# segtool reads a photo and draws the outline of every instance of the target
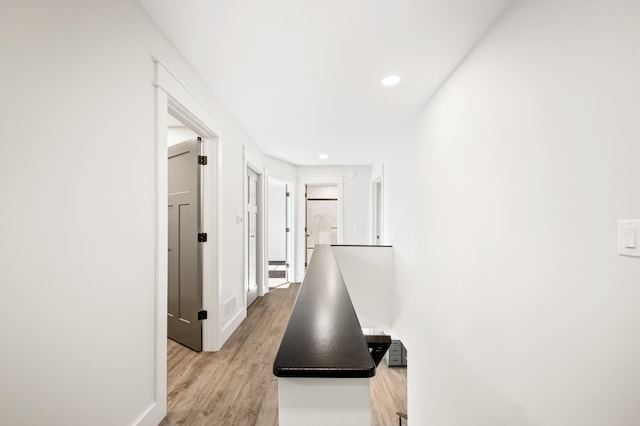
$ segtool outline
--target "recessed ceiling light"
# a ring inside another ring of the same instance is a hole
[[[393,86],[397,85],[400,81],[400,77],[396,75],[389,75],[382,80],[383,85],[388,86]]]
[[[326,154],[321,154],[317,157],[320,159],[328,159],[328,155]]]

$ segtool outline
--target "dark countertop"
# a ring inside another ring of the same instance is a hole
[[[374,376],[376,368],[341,274],[329,245],[316,245],[312,257],[273,366],[273,374],[279,377],[314,377],[361,378]]]

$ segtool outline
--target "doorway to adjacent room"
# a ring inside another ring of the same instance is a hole
[[[306,204],[305,212],[306,216],[305,234],[306,248],[305,267],[309,264],[314,248],[316,244],[338,244],[338,185],[313,185],[307,184],[305,192]]]
[[[268,274],[269,288],[273,288],[285,285],[289,282],[292,276],[291,271],[292,234],[291,213],[291,189],[289,183],[270,177],[268,183],[268,198],[267,203],[268,215]]]

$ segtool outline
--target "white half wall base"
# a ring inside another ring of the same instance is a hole
[[[278,377],[279,405],[279,426],[297,426],[301,425],[310,426],[343,425],[348,426],[369,426],[371,421],[370,378],[294,378]]]

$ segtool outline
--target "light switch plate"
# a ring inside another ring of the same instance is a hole
[[[640,220],[618,220],[618,255],[640,257]]]

